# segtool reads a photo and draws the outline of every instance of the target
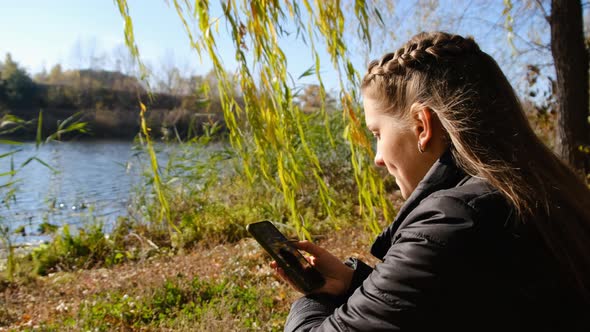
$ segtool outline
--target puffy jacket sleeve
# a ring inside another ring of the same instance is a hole
[[[392,240],[392,244],[383,259],[349,298],[340,303],[335,299],[320,295],[305,296],[293,303],[284,331],[393,331],[418,328],[425,318],[423,314],[432,305],[432,301],[443,288],[448,293],[447,281],[452,279],[452,274],[457,272],[453,267],[461,264],[462,254],[470,249],[470,243],[474,242],[473,210],[461,200],[450,197],[431,197],[422,201],[402,222]]]

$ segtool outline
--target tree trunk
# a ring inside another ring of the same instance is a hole
[[[590,146],[590,126],[588,122],[589,109],[588,58],[585,47],[583,33],[582,7],[580,1],[568,0],[552,0],[550,23],[551,27],[551,45],[557,77],[557,94],[559,102],[558,111],[558,121],[556,143],[556,151],[562,159],[578,172],[589,171],[588,156],[581,151],[580,146]]]

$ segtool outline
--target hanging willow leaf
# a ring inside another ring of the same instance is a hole
[[[290,220],[300,236],[309,238],[310,234],[297,197],[303,183],[311,177],[315,181],[318,194],[329,221],[336,222],[333,211],[336,198],[322,175],[331,170],[323,170],[317,154],[318,141],[306,138],[306,118],[295,101],[297,87],[288,85],[287,58],[279,43],[284,38],[296,38],[309,47],[306,51],[315,63],[298,78],[315,74],[319,87],[319,96],[321,100],[320,115],[325,121],[325,134],[332,147],[336,145],[329,121],[334,121],[326,109],[326,93],[320,70],[322,65],[317,47],[323,45],[331,63],[339,78],[340,98],[345,131],[341,133],[348,141],[354,177],[358,187],[359,211],[371,230],[378,231],[378,209],[388,222],[392,216],[392,209],[384,194],[383,184],[371,164],[373,154],[367,131],[362,129],[359,98],[357,91],[360,77],[350,60],[344,34],[346,24],[356,22],[362,39],[370,46],[369,16],[365,1],[355,0],[353,13],[345,13],[341,1],[277,0],[227,0],[219,2],[221,10],[220,16],[212,20],[210,0],[197,0],[192,3],[174,0],[173,4],[193,46],[200,56],[206,54],[211,60],[217,79],[218,89],[230,142],[241,160],[243,173],[252,182],[262,179],[267,185],[280,191],[290,212]],[[232,39],[234,56],[237,62],[236,74],[239,84],[242,102],[237,102],[234,86],[222,63],[222,50],[218,49],[218,25],[226,26]],[[134,56],[139,60],[139,53],[134,37],[126,0],[116,0],[125,23],[126,42]],[[189,29],[189,21],[197,21],[198,33]],[[295,29],[296,34],[290,33],[286,27]],[[142,130],[147,131],[142,120]]]

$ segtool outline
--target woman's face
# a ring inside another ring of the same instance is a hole
[[[389,114],[377,108],[378,104],[374,99],[368,98],[364,98],[364,110],[366,123],[368,128],[373,134],[376,140],[376,149],[375,164],[378,166],[386,167],[389,173],[394,176],[404,199],[408,198],[429,169],[432,164],[426,165],[425,161],[418,149],[418,133],[414,127],[405,123]]]

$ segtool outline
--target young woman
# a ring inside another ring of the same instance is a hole
[[[557,158],[536,136],[529,125],[514,91],[495,61],[480,49],[472,39],[440,32],[418,34],[397,51],[371,62],[362,83],[366,124],[377,140],[376,165],[384,167],[393,175],[406,201],[395,219],[374,242],[370,252],[382,261],[373,268],[352,258],[343,263],[325,250],[309,242],[300,242],[296,246],[312,255],[312,263],[328,280],[324,287],[297,300],[293,305],[285,327],[289,331],[590,331],[590,192],[584,182]],[[279,274],[284,277],[282,271],[272,264]]]

